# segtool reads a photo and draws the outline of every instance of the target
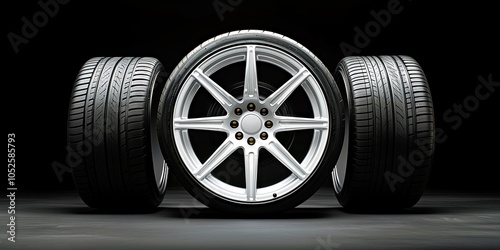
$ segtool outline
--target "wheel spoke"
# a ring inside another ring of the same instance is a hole
[[[257,184],[258,162],[258,151],[245,151],[245,170],[246,190],[247,200],[251,201],[255,201],[256,196]]]
[[[256,100],[259,96],[258,89],[258,81],[257,74],[256,59],[255,46],[247,46],[246,67],[245,73],[244,88],[244,98],[256,98]]]
[[[235,151],[237,147],[228,139],[225,140],[216,150],[209,158],[198,170],[196,174],[196,178],[200,180],[202,180],[210,173],[221,163]]]
[[[206,75],[199,69],[196,69],[192,74],[193,77],[197,80],[199,84],[203,86],[217,101],[228,111],[229,108],[235,105],[238,101],[230,94]]]
[[[295,175],[301,180],[302,180],[306,177],[307,173],[302,167],[300,163],[295,159],[281,143],[276,141],[273,141],[268,144],[267,149],[271,154],[275,157],[286,167]]]
[[[301,85],[304,80],[311,75],[310,74],[306,68],[302,68],[302,69],[278,89],[265,100],[264,102],[277,109],[280,107],[293,92],[297,87]]]
[[[286,117],[280,116],[277,117],[279,126],[277,127],[276,132],[289,131],[302,130],[315,129],[319,129],[323,130],[328,129],[328,119],[324,118],[313,118],[291,117]]]
[[[212,131],[227,132],[223,125],[226,118],[227,117],[217,116],[215,117],[208,117],[198,118],[184,119],[178,118],[174,119],[173,125],[175,129],[183,130],[187,129]]]

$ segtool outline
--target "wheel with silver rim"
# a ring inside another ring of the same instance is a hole
[[[283,211],[294,207],[309,198],[326,180],[338,157],[343,136],[343,106],[341,96],[330,73],[314,55],[295,41],[274,33],[259,31],[240,31],[221,35],[204,43],[190,53],[176,68],[169,78],[163,92],[159,108],[159,136],[161,147],[173,174],[193,196],[208,206],[222,211],[252,213],[263,213]]]

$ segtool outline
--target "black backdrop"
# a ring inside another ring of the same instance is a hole
[[[158,58],[169,72],[192,49],[204,41],[219,34],[240,29],[264,29],[283,34],[303,44],[321,59],[331,71],[346,53],[342,51],[340,43],[349,44],[358,55],[403,54],[412,56],[422,65],[430,83],[434,101],[437,126],[440,131],[430,188],[469,191],[500,191],[498,155],[500,151],[499,112],[500,86],[489,86],[492,93],[479,99],[476,90],[483,82],[500,82],[498,10],[490,3],[478,1],[445,3],[435,1],[387,0],[381,1],[357,0],[346,1],[278,1],[222,0],[179,1],[96,1],[40,0],[59,4],[57,8],[52,4],[45,12],[37,1],[10,1],[3,3],[2,78],[4,102],[3,123],[7,125],[7,133],[16,133],[16,181],[19,188],[39,190],[73,189],[71,176],[66,173],[58,178],[53,166],[54,162],[66,163],[66,129],[67,107],[73,82],[79,69],[87,59],[96,56],[150,56]],[[386,14],[380,24],[372,13],[391,13],[390,20]],[[358,36],[356,27],[369,33],[364,40]],[[26,19],[36,25],[23,31]],[[169,185],[177,185],[174,180]]]

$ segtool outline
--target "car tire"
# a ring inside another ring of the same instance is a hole
[[[73,179],[79,195],[86,204],[93,208],[129,211],[148,211],[155,208],[162,202],[166,188],[168,169],[161,154],[157,138],[156,117],[160,93],[165,83],[166,75],[161,63],[153,58],[125,57],[100,57],[91,59],[84,64],[79,73],[73,88],[68,115],[68,142],[70,151],[82,157],[73,167]]]
[[[346,136],[342,153],[333,174],[334,189],[339,202],[345,208],[355,210],[399,209],[413,207],[421,197],[429,180],[434,150],[434,114],[430,89],[423,71],[415,60],[407,56],[356,56],[345,58],[339,63],[334,74],[335,80],[345,90],[344,95],[347,100]]]
[[[289,38],[278,34],[259,30],[241,30],[220,35],[203,43],[188,54],[177,66],[170,76],[162,94],[158,118],[160,145],[173,174],[191,195],[207,206],[222,212],[249,214],[257,214],[281,212],[299,205],[317,191],[329,176],[338,157],[343,139],[344,125],[343,100],[331,74],[318,58],[303,46]]]

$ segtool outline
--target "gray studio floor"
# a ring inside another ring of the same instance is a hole
[[[6,230],[2,230],[4,235],[0,239],[0,249],[193,249],[338,249],[430,249],[443,248],[466,249],[500,249],[500,195],[491,195],[445,193],[427,193],[414,208],[399,213],[381,214],[354,214],[343,211],[334,196],[332,190],[322,189],[305,203],[295,209],[274,217],[252,218],[231,218],[208,209],[189,196],[184,190],[169,189],[159,210],[149,214],[117,214],[103,213],[86,207],[75,193],[52,193],[45,195],[24,194],[18,190],[16,218],[16,243],[7,242]],[[8,221],[6,209],[1,209],[3,222]],[[3,198],[0,203],[5,208],[9,206]]]

